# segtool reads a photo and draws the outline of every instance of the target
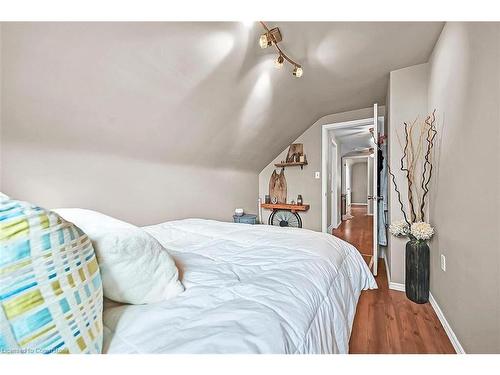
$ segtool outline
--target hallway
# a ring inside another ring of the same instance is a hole
[[[359,205],[352,205],[350,209],[350,214],[354,217],[350,219],[342,221],[341,225],[332,231],[333,235],[342,239],[356,247],[361,253],[363,255],[371,258],[373,251],[373,216],[367,214],[367,206]]]

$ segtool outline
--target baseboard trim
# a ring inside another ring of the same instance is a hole
[[[398,291],[405,291],[405,286],[404,284],[391,282],[391,277],[388,264],[387,258],[387,254],[385,251],[383,256],[385,264],[386,273],[388,282],[388,285],[389,289],[395,290]]]
[[[353,205],[359,205],[366,206],[369,204],[365,203],[351,203],[351,207]]]
[[[405,292],[405,284],[392,282],[389,281],[389,289],[398,291]]]
[[[429,296],[429,301],[440,321],[457,354],[466,354],[466,353],[459,341],[453,330],[447,320],[445,316],[431,292]]]
[[[328,232],[330,233],[335,229],[336,229],[341,225],[342,221],[338,222],[340,223],[333,224],[333,223],[328,226]]]

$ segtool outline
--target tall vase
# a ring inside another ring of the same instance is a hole
[[[428,302],[429,296],[430,255],[430,251],[426,241],[410,240],[406,245],[406,275],[405,279],[406,283],[406,296],[413,302],[421,304]]]

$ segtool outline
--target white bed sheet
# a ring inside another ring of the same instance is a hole
[[[347,353],[350,334],[360,290],[376,287],[376,282],[358,251],[351,245],[331,235],[302,229],[280,228],[264,225],[237,224],[198,219],[188,219],[164,223],[144,228],[170,251],[177,263],[186,290],[174,299],[149,305],[121,305],[107,301],[104,313],[104,352],[111,353]]]

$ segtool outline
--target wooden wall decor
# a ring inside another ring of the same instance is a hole
[[[287,195],[287,184],[283,168],[279,174],[274,170],[270,178],[269,187],[269,194],[271,198],[276,197],[277,199],[277,203],[286,203]]]
[[[298,156],[304,155],[303,146],[303,144],[299,143],[295,144],[291,144],[289,148],[286,160],[287,163],[294,162],[298,162],[297,157]]]

